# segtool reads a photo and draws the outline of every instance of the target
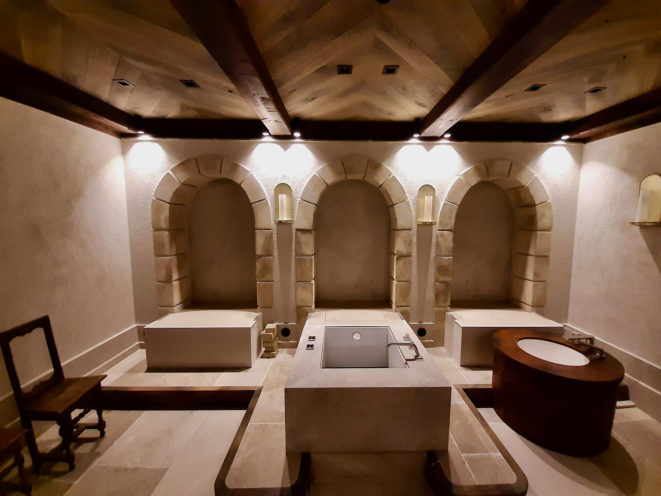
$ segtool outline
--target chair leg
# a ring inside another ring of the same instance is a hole
[[[69,470],[72,471],[75,467],[75,458],[70,446],[74,439],[74,432],[73,425],[70,414],[66,414],[57,421],[59,428],[59,433],[62,439],[62,446],[64,453],[65,460],[69,465]]]
[[[30,457],[32,461],[33,468],[35,473],[39,473],[43,461],[39,451],[37,445],[32,424],[30,421],[28,421],[22,424],[27,431],[25,437],[26,443]]]
[[[106,423],[103,418],[103,410],[99,407],[96,411],[98,419],[98,429],[100,433],[100,437],[103,438],[105,435],[105,431]]]

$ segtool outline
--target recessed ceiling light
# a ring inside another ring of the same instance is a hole
[[[567,140],[571,137],[568,135],[562,135],[561,138],[561,140]]]
[[[348,64],[338,64],[336,69],[338,75],[347,75],[352,74],[353,66]]]
[[[585,93],[594,94],[599,93],[607,89],[606,87],[602,87],[596,86],[587,90]]]
[[[301,137],[301,133],[299,131],[295,131],[294,130],[293,135],[295,138],[299,138]]]
[[[399,65],[384,65],[383,67],[382,74],[387,75],[392,75],[397,74],[399,67]]]
[[[199,85],[194,80],[190,79],[180,79],[180,81],[185,87],[190,88],[199,88]]]
[[[419,138],[420,136],[420,134],[419,133],[415,133],[411,136],[414,138]]]
[[[442,136],[445,138],[446,138],[446,139],[451,137],[451,133],[446,133]]]
[[[133,87],[134,85],[125,79],[119,78],[117,79],[112,79],[112,82],[118,84],[119,86],[126,87]]]
[[[261,135],[265,137],[270,135],[271,134],[267,131],[263,131],[262,133],[263,134]]]
[[[529,86],[529,87],[524,90],[527,92],[534,92],[538,91],[547,85],[544,83],[536,83]]]
[[[137,134],[141,135],[146,133],[142,130],[138,130],[137,132],[136,130]]]

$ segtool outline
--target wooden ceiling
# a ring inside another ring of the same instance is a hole
[[[534,0],[482,0],[391,0],[386,4],[371,0],[235,0],[240,18],[231,23],[244,25],[268,74],[261,78],[267,90],[263,97],[241,82],[241,54],[228,63],[222,52],[224,39],[204,30],[204,11],[223,16],[223,10],[205,10],[232,4],[231,0],[200,0],[194,7],[202,11],[197,22],[184,12],[185,2],[153,0],[0,0],[0,52],[54,77],[128,114],[121,125],[128,130],[148,121],[161,129],[173,129],[186,123],[201,136],[223,135],[221,120],[246,120],[238,128],[261,134],[259,122],[271,130],[251,96],[284,118],[286,131],[271,134],[290,134],[289,118],[322,137],[326,129],[339,129],[335,122],[325,127],[309,121],[369,121],[373,129],[389,136],[409,135],[430,119],[430,111],[450,96],[480,61],[480,55],[500,42]],[[588,116],[661,88],[661,0],[590,0],[595,6],[577,17],[577,23],[538,53],[531,53],[531,62],[488,90],[489,96],[463,106],[456,134],[480,131],[480,123],[518,123],[507,128],[514,134],[523,130],[519,123],[548,123],[545,133],[554,137],[560,129],[569,133],[574,127],[589,128]],[[549,0],[570,12],[576,0]],[[352,64],[353,74],[337,75],[338,64]],[[398,65],[397,75],[382,75],[384,65]],[[180,81],[193,79],[200,87],[187,89]],[[390,121],[400,127],[389,134],[383,126]],[[112,80],[125,79],[133,85],[123,88]],[[537,91],[525,91],[533,84],[545,85]],[[606,88],[598,93],[585,93],[595,87]],[[356,125],[346,124],[365,139]],[[186,134],[182,132],[164,131],[164,135]],[[245,57],[255,63],[249,49]],[[239,72],[227,66],[235,62]]]

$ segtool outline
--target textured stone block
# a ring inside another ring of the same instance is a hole
[[[298,305],[296,309],[297,327],[300,332],[304,327],[306,321],[308,317],[308,314],[314,311],[314,309],[312,306],[306,307],[298,307]]]
[[[488,172],[490,178],[500,178],[509,176],[511,166],[512,162],[508,160],[493,160],[486,163],[487,168]]]
[[[156,280],[160,282],[169,282],[188,276],[188,267],[186,254],[182,254],[155,258],[155,268]]]
[[[546,295],[546,282],[537,282],[513,277],[511,294],[513,299],[526,304],[532,307],[542,307],[545,305]]]
[[[220,156],[214,155],[206,155],[197,157],[197,163],[200,173],[205,176],[216,179],[221,177],[221,164],[222,160]]]
[[[263,188],[256,177],[250,172],[245,178],[241,185],[249,199],[250,202],[253,203],[266,199],[265,193]]]
[[[256,246],[256,256],[267,256],[273,254],[273,233],[271,229],[264,230],[256,230],[255,234]]]
[[[527,186],[533,199],[534,199],[534,204],[538,205],[542,203],[550,201],[548,193],[538,177],[536,175],[529,183]]]
[[[315,253],[314,246],[314,231],[310,230],[298,230],[298,228],[295,232],[295,253],[297,256],[304,255],[312,255]]]
[[[517,208],[515,213],[517,229],[525,229],[545,231],[551,231],[553,224],[553,216],[552,207],[550,202],[547,202],[540,205],[528,207],[523,207]]]
[[[457,205],[447,202],[442,202],[439,215],[439,219],[437,227],[440,230],[453,230],[455,222],[457,209],[458,209]]]
[[[529,206],[535,206],[535,201],[531,192],[526,186],[523,186],[510,190],[512,194],[513,200],[513,204],[518,207]]]
[[[367,157],[361,156],[348,156],[341,159],[346,173],[346,178],[350,180],[362,180],[365,176],[368,158]]]
[[[525,186],[536,176],[528,167],[518,164],[512,164],[510,171],[509,177],[517,182],[521,186]]]
[[[412,256],[403,256],[395,255],[391,257],[391,265],[392,263],[391,273],[394,279],[398,281],[411,281],[412,267]]]
[[[452,281],[452,269],[453,257],[445,256],[436,256],[435,259],[435,281]]]
[[[450,309],[446,307],[440,308],[434,308],[433,312],[434,316],[434,321],[433,325],[434,335],[433,337],[435,346],[444,346],[445,342],[445,330],[446,314]]]
[[[391,252],[397,255],[412,255],[412,230],[391,230]]]
[[[548,279],[549,265],[549,257],[543,256],[539,256],[516,254],[513,258],[513,276],[534,281],[545,281]]]
[[[459,205],[468,191],[471,187],[470,184],[463,180],[461,176],[457,176],[448,190],[445,197],[445,201],[458,205]]]
[[[172,173],[168,173],[163,176],[156,189],[154,195],[155,198],[169,203],[174,203],[187,204],[195,195],[198,189],[193,186],[181,184]]]
[[[306,281],[310,281],[314,280],[314,256],[297,256],[295,259],[295,267],[296,281],[302,282]]]
[[[453,231],[437,231],[436,238],[436,255],[441,256],[453,256]]]
[[[317,174],[323,179],[326,184],[331,185],[346,179],[346,172],[340,160],[336,160],[325,165],[317,171]]]
[[[400,183],[394,176],[390,176],[383,184],[379,189],[382,193],[386,199],[388,205],[395,205],[405,201],[407,198],[406,192]]]
[[[368,162],[365,177],[365,181],[377,188],[378,188],[391,176],[391,172],[387,168],[381,164],[368,159]]]
[[[259,307],[273,307],[273,282],[265,282],[257,281],[257,303]]]
[[[460,174],[463,180],[470,186],[474,185],[481,181],[485,180],[488,176],[488,172],[486,166],[483,164],[477,164],[467,169]]]
[[[297,205],[297,209],[295,215],[295,219],[294,224],[296,229],[302,229],[309,230],[313,229],[314,225],[314,215],[316,206],[307,202],[300,200]]]
[[[410,282],[392,281],[391,286],[391,299],[393,303],[396,307],[410,307],[411,286]]]
[[[162,307],[173,307],[187,300],[190,287],[186,278],[170,282],[157,282],[156,286],[158,306]]]
[[[311,204],[318,204],[321,195],[327,186],[327,185],[317,174],[313,174],[308,181],[302,193],[300,198],[305,201]]]
[[[272,229],[272,219],[270,207],[267,201],[265,200],[253,204],[253,211],[255,219],[255,229]]]
[[[402,317],[407,323],[411,321],[410,312],[410,307],[395,307],[395,311],[399,312],[400,313]]]
[[[296,282],[295,295],[296,293],[296,307],[313,307],[314,305],[315,294],[314,287],[314,281],[308,281],[306,282]]]
[[[451,298],[451,286],[449,282],[436,282],[435,284],[434,307],[449,307]]]
[[[540,256],[546,256],[550,255],[551,247],[551,231],[517,231],[514,240],[514,253],[537,255]]]
[[[185,230],[165,230],[163,231],[153,231],[154,253],[157,256],[173,255],[186,252],[188,245]]]
[[[184,184],[195,186],[200,186],[210,181],[210,179],[200,175],[200,173],[195,158],[191,158],[173,167],[170,172],[176,177],[178,181]]]
[[[404,201],[389,208],[391,216],[391,229],[412,229],[413,225],[413,218],[410,204],[408,201]]]
[[[185,228],[186,211],[184,206],[176,204],[171,204],[163,202],[159,200],[153,199],[151,203],[151,209],[152,227],[155,229],[164,229],[168,230]]]
[[[241,184],[249,173],[247,169],[240,165],[229,159],[223,159],[221,170],[221,177],[229,179],[237,183],[237,184]]]
[[[262,315],[262,323],[264,324],[268,324],[273,323],[274,319],[274,311],[272,307],[260,306],[259,306],[258,310]]]
[[[256,277],[257,281],[273,281],[273,259],[272,255],[267,257],[258,257],[256,260]]]

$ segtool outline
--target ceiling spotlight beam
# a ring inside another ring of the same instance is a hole
[[[615,105],[567,124],[566,133],[571,139],[588,142],[656,123],[661,122],[661,88],[660,88]]]
[[[118,136],[129,131],[137,130],[136,117],[113,106],[102,100],[21,61],[0,53],[0,96],[38,109],[83,125],[110,135]]]
[[[188,0],[171,0],[171,3],[231,81],[245,100],[250,105],[271,135],[291,135],[291,125],[289,116],[248,27],[242,12],[233,0],[210,0],[195,2]]]
[[[606,4],[610,0],[529,0],[521,10],[480,55],[433,108],[422,121],[422,135],[429,137],[442,135],[513,77],[544,53],[576,27]]]

